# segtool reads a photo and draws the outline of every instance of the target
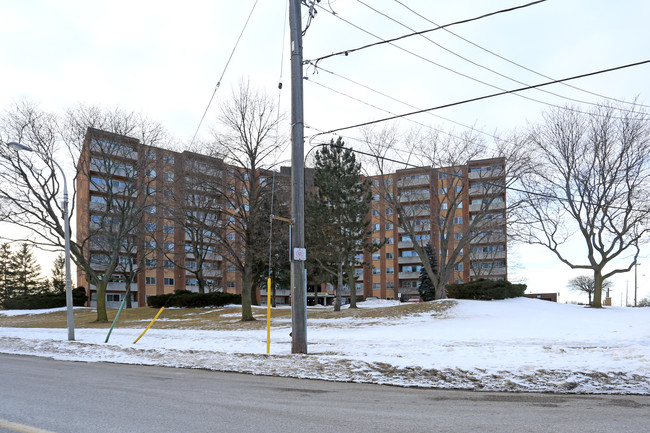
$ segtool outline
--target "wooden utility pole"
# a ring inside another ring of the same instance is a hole
[[[303,101],[302,40],[301,0],[290,0],[290,6],[289,10],[290,20],[291,62],[291,91],[292,157],[292,217],[293,221],[292,240],[291,275],[292,335],[292,353],[307,353],[306,324],[306,283],[304,253],[304,128]]]

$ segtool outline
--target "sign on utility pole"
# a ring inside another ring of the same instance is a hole
[[[291,79],[291,95],[292,153],[291,157],[292,165],[292,211],[293,227],[291,240],[294,251],[299,250],[298,257],[292,253],[291,274],[292,336],[292,353],[307,353],[306,324],[306,286],[305,269],[303,255],[305,246],[304,241],[304,132],[303,99],[302,42],[301,0],[290,0]]]

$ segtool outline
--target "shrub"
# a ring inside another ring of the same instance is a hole
[[[176,290],[174,293],[161,295],[151,296],[147,298],[147,304],[151,307],[159,308],[163,307],[184,307],[189,308],[210,307],[208,306],[218,307],[230,304],[241,304],[241,295],[220,292],[198,293],[192,292],[185,290]]]
[[[462,299],[488,300],[497,299],[501,299],[519,297],[523,296],[527,286],[524,284],[513,284],[504,280],[497,281],[484,279],[481,279],[461,284],[450,284],[447,288],[447,296],[451,298]]]
[[[42,309],[57,308],[66,306],[66,297],[65,292],[61,293],[47,293],[21,296],[4,300],[3,307],[7,309]],[[72,290],[73,296],[73,306],[83,306],[88,299],[82,286]]]

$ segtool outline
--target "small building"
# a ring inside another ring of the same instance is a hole
[[[559,293],[528,293],[523,295],[523,296],[528,298],[539,299],[553,302],[557,302],[558,297]]]

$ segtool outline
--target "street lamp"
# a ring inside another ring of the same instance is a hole
[[[52,161],[59,169],[63,178],[63,201],[64,223],[65,255],[66,289],[67,322],[68,336],[68,341],[74,341],[73,301],[72,295],[71,280],[70,257],[70,224],[68,212],[68,200],[67,183],[64,171],[58,163],[52,159]],[[37,153],[47,159],[48,155],[17,142],[9,142],[8,146],[16,151],[25,151]]]

